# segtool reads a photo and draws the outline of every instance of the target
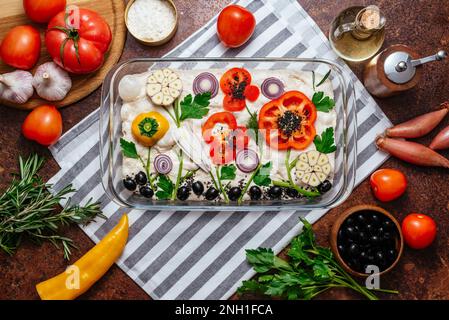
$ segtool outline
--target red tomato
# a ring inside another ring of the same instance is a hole
[[[28,25],[18,26],[9,31],[3,40],[0,46],[0,57],[5,63],[15,68],[27,70],[32,68],[37,62],[40,56],[41,44],[39,31],[33,27]]]
[[[247,42],[255,30],[256,22],[254,15],[246,9],[238,5],[229,5],[222,10],[218,17],[217,26],[218,37],[227,47],[238,47]]]
[[[371,176],[370,181],[371,187],[374,193],[375,197],[381,201],[387,202],[395,199],[401,196],[405,192],[407,185],[407,180],[404,174],[398,170],[392,169],[381,169],[374,172]]]
[[[60,113],[55,106],[47,105],[43,105],[34,109],[26,118],[22,126],[22,132],[27,139],[35,141],[42,145],[47,146],[51,145],[58,141],[62,133],[62,118]]]
[[[100,15],[93,11],[86,9],[79,9],[79,21],[76,20],[77,12],[71,11],[66,22],[65,15],[65,11],[58,13],[49,23],[45,39],[47,48],[50,55],[56,63],[66,70],[76,74],[83,74],[95,71],[103,65],[105,53],[108,51],[112,38],[111,30],[107,23]],[[78,28],[75,26],[79,24]]]
[[[407,245],[414,249],[422,249],[428,247],[434,240],[436,236],[437,229],[435,221],[430,217],[426,215],[417,213],[412,213],[405,218],[402,223],[402,230],[405,242],[407,243]]]
[[[23,0],[23,5],[25,12],[30,19],[35,22],[40,23],[46,23],[57,14],[65,9],[66,5],[66,0]]]
[[[316,106],[302,93],[298,91],[290,91],[285,93],[277,99],[269,102],[262,107],[259,113],[259,120],[258,118],[259,129],[263,130],[266,142],[269,146],[279,150],[286,150],[290,148],[298,150],[302,150],[308,147],[313,141],[316,135],[316,131],[314,126],[317,116]]]
[[[260,94],[260,91],[258,87],[253,85],[250,85],[245,88],[244,93],[245,97],[250,101],[253,102],[257,100]]]

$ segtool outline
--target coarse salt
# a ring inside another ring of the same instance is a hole
[[[128,12],[127,21],[127,25],[130,32],[136,37],[141,40],[148,41],[157,41],[166,38],[176,26],[176,17],[174,8],[165,0],[136,0],[131,6]]]

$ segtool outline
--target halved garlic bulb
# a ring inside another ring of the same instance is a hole
[[[154,104],[158,105],[167,106],[172,104],[176,98],[180,97],[182,90],[182,82],[178,74],[172,70],[167,68],[160,70],[156,70],[148,77],[147,82],[146,90],[147,94],[150,98]]]

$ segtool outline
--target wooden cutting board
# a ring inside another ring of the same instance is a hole
[[[73,4],[83,8],[91,9],[99,13],[110,25],[113,36],[113,38],[109,52],[105,55],[105,63],[99,70],[93,73],[85,75],[71,75],[72,81],[72,88],[64,100],[57,102],[49,102],[59,107],[67,106],[76,102],[87,96],[99,87],[110,69],[116,64],[122,53],[126,38],[126,29],[124,20],[125,4],[124,0],[68,0],[66,4]],[[36,27],[41,31],[42,47],[40,59],[35,68],[45,62],[52,60],[47,53],[44,40],[44,32],[47,26],[33,23],[26,16],[23,9],[22,0],[1,0],[0,19],[0,41],[4,38],[8,31],[12,28],[19,25],[30,24]],[[40,99],[36,94],[26,103],[21,105],[3,101],[0,104],[20,109],[32,109],[40,105],[50,103],[45,100]],[[14,71],[14,69],[0,61],[0,74]],[[34,68],[30,73],[34,73]]]

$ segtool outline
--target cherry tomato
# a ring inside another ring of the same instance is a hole
[[[414,249],[422,249],[428,247],[434,240],[436,236],[437,229],[435,221],[430,217],[426,215],[417,213],[412,213],[405,218],[402,223],[402,230],[405,242],[407,243],[407,245]]]
[[[308,147],[313,141],[316,135],[316,131],[314,126],[317,116],[316,106],[302,93],[298,91],[290,91],[285,93],[277,99],[269,102],[262,107],[260,111],[258,120],[259,128],[264,133],[266,142],[269,146],[279,150],[286,150],[290,148],[298,150],[302,150]]]
[[[244,93],[245,97],[250,101],[253,102],[257,100],[260,94],[260,91],[258,87],[253,85],[246,86]]]
[[[256,22],[254,15],[245,8],[238,5],[229,5],[222,10],[218,17],[217,26],[217,31],[219,39],[228,47],[238,47],[247,42],[255,30]]]
[[[391,201],[399,197],[405,192],[407,185],[407,180],[404,174],[398,170],[392,169],[381,169],[376,171],[371,175],[370,180],[371,187],[376,198],[379,200],[384,202]]]
[[[57,14],[65,9],[66,5],[66,0],[23,0],[23,6],[28,17],[33,21],[39,23],[46,23]]]
[[[47,146],[51,145],[58,141],[62,133],[62,118],[60,113],[56,107],[51,105],[43,105],[34,109],[26,118],[22,126],[22,132],[27,139],[35,141],[42,145]]]
[[[105,55],[109,48],[112,38],[112,34],[108,23],[97,13],[91,10],[81,8],[79,11],[79,27],[73,21],[77,15],[72,10],[66,20],[66,11],[59,12],[49,23],[45,39],[47,49],[54,62],[69,72],[77,74],[83,74],[95,71],[103,65]]]
[[[40,56],[41,44],[39,31],[33,27],[28,25],[24,25],[15,27],[9,31],[3,40],[0,46],[0,56],[4,63],[16,68],[27,70],[32,68],[37,62]]]

